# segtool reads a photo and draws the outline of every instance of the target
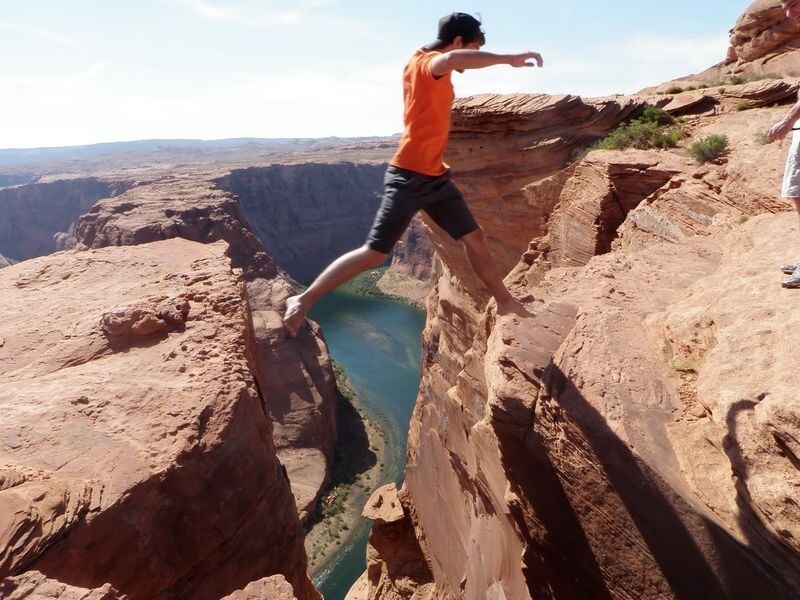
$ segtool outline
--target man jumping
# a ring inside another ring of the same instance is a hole
[[[283,323],[289,334],[295,336],[313,305],[325,294],[364,271],[383,264],[417,212],[422,210],[454,239],[462,243],[471,266],[496,301],[498,315],[514,314],[524,317],[534,317],[507,289],[488,250],[485,235],[474,219],[461,193],[451,180],[449,168],[442,160],[449,133],[452,103],[454,98],[451,73],[503,64],[515,67],[542,67],[541,55],[534,52],[504,55],[480,51],[486,40],[478,20],[466,13],[454,13],[440,19],[437,40],[416,51],[404,69],[403,79],[404,99],[404,132],[384,179],[384,195],[365,245],[341,256],[328,266],[303,293],[288,299]]]
[[[771,128],[769,135],[776,140],[782,140],[789,132],[794,130],[792,141],[787,159],[781,194],[785,198],[792,200],[800,218],[800,134],[797,130],[796,124],[800,116],[800,92],[798,92],[798,100],[785,117]],[[800,288],[800,258],[794,263],[780,267],[782,271],[791,277],[781,283],[784,288]],[[783,0],[782,5],[787,17],[800,24],[800,0]]]

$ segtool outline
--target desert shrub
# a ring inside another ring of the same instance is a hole
[[[687,149],[689,153],[698,163],[702,164],[716,159],[725,154],[728,148],[728,139],[726,135],[710,135],[694,142]]]
[[[589,147],[576,150],[572,157],[574,161],[582,160],[590,152],[597,149],[614,150],[623,150],[632,147],[638,149],[665,148],[674,147],[684,136],[683,128],[667,113],[663,109],[648,105],[638,117],[626,123],[621,124],[604,139]]]
[[[739,85],[743,84],[747,82],[747,80],[745,77],[736,75],[738,76],[732,76],[730,79],[730,83],[733,85]]]
[[[750,109],[752,107],[749,101],[745,100],[740,100],[735,106],[736,110],[738,111],[742,111]]]
[[[754,135],[754,140],[756,144],[761,145],[766,145],[772,143],[774,140],[768,133],[762,132]]]
[[[676,86],[672,86],[665,90],[666,95],[667,94],[676,94],[680,93],[684,91],[682,87]]]

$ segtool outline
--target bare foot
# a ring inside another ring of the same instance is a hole
[[[294,296],[288,298],[286,304],[286,311],[282,321],[290,337],[294,338],[304,323],[306,314],[309,310],[304,307],[300,295]]]
[[[514,314],[524,318],[532,318],[536,316],[536,313],[529,311],[523,304],[513,297],[510,296],[502,302],[497,302],[497,314],[501,316],[506,315]]]

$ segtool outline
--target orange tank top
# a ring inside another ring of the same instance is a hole
[[[403,77],[404,101],[404,131],[397,152],[389,163],[394,166],[432,176],[442,175],[449,167],[442,161],[451,123],[451,110],[454,94],[450,73],[437,79],[431,74],[430,63],[441,52],[418,50],[405,67]]]

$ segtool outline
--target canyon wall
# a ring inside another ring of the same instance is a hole
[[[541,96],[482,96],[457,101],[448,158],[514,294],[538,314],[532,319],[496,315],[487,293],[471,272],[460,247],[423,218],[441,260],[423,334],[423,376],[409,435],[406,482],[396,497],[403,510],[373,527],[368,570],[348,598],[541,598],[795,598],[800,592],[800,513],[794,500],[800,492],[800,406],[793,390],[796,345],[785,332],[797,321],[800,294],[781,288],[777,266],[795,258],[797,217],[777,195],[789,142],[765,143],[763,134],[785,114],[788,105],[738,110],[738,97],[755,91],[750,84],[734,86],[682,122],[688,138],[673,150],[594,151],[574,162],[573,153],[651,100],[679,109],[692,103],[687,95],[590,100]],[[711,133],[729,136],[729,153],[701,166],[687,155],[686,145]],[[793,80],[759,84],[758,94],[793,88]],[[406,567],[421,560],[428,567],[432,585],[421,568],[410,574]],[[399,523],[413,527],[413,539],[396,536]],[[764,104],[793,96],[781,93]]]
[[[318,327],[311,322],[294,341],[286,338],[281,321],[283,306],[287,297],[297,292],[294,282],[286,277],[263,247],[245,218],[240,203],[230,194],[217,188],[208,174],[199,173],[182,176],[168,176],[150,184],[139,186],[116,198],[99,202],[80,219],[76,232],[79,248],[98,248],[113,245],[133,245],[177,237],[205,243],[223,240],[228,243],[232,265],[244,271],[257,344],[261,390],[273,422],[273,433],[280,460],[287,469],[302,520],[315,511],[319,492],[329,481],[329,468],[335,444],[335,383],[326,344]]]
[[[116,180],[107,180],[96,178],[66,179],[49,183],[40,183],[0,189],[0,254],[17,261],[45,255],[72,247],[74,243],[74,224],[97,200],[118,195],[135,184],[124,179]]]
[[[275,165],[234,170],[217,181],[218,186],[236,196],[248,221],[268,252],[289,275],[303,283],[308,284],[333,260],[342,254],[362,245],[365,241],[382,195],[385,164],[351,163],[310,163],[294,165]]]
[[[306,574],[303,534],[286,474],[277,457],[261,389],[264,383],[245,281],[240,270],[232,269],[226,242],[200,244],[179,238],[138,245],[66,252],[24,262],[1,270],[0,289],[5,309],[0,328],[0,397],[5,417],[0,425],[2,472],[0,476],[0,577],[36,571],[50,582],[26,575],[2,582],[3,590],[52,590],[59,586],[94,589],[92,597],[115,597],[106,583],[129,598],[183,597],[216,599],[262,577],[283,573],[299,598],[319,598]]]

